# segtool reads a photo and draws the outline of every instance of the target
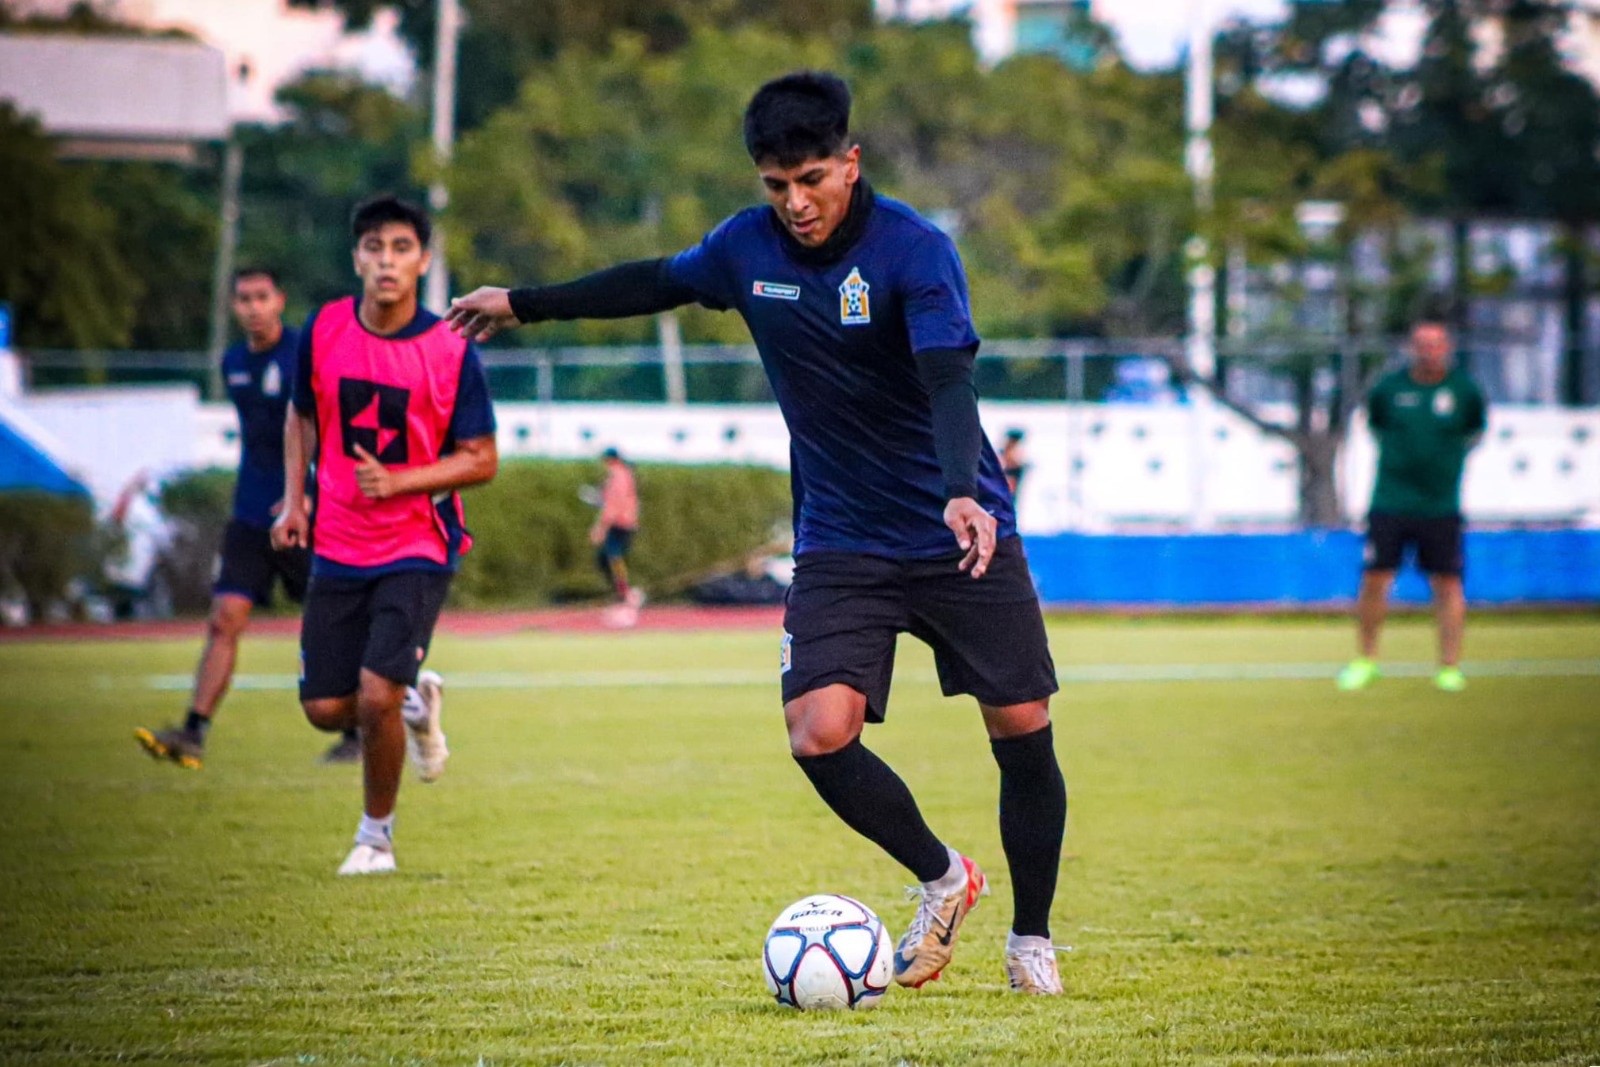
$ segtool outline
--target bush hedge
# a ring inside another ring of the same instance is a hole
[[[41,617],[52,604],[69,599],[69,587],[76,578],[98,579],[100,563],[92,502],[87,496],[66,496],[29,491],[0,493],[0,593],[22,596],[27,601],[32,618]]]
[[[461,606],[526,605],[604,595],[606,589],[587,536],[596,511],[578,495],[581,488],[598,484],[604,474],[598,462],[521,459],[504,461],[494,483],[465,492],[467,523],[476,541],[452,587],[452,603]],[[788,534],[791,512],[787,474],[772,469],[726,465],[642,464],[636,470],[641,502],[641,528],[630,559],[634,580],[655,598],[676,595],[692,580],[719,567],[737,564],[747,555]],[[189,532],[188,544],[217,545],[228,516],[233,475],[227,470],[195,471],[168,482],[163,491],[163,506]],[[198,563],[210,571],[209,553]]]

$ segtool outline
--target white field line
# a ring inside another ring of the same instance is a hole
[[[763,686],[778,682],[777,670],[721,670],[663,669],[649,670],[520,672],[498,671],[449,671],[447,678],[450,689],[539,690],[547,689]],[[1276,663],[1158,664],[1113,664],[1058,667],[1057,677],[1064,684],[1101,683],[1167,683],[1297,680],[1331,680],[1343,664],[1335,662],[1288,662]],[[1600,677],[1600,659],[1525,659],[1470,662],[1463,665],[1469,678],[1538,677]],[[241,674],[233,678],[234,689],[279,691],[297,688],[293,675]],[[164,691],[186,691],[193,686],[193,676],[185,674],[146,675],[143,680],[148,688]],[[1383,663],[1385,677],[1430,677],[1437,669],[1435,664],[1420,662]],[[898,679],[923,683],[937,680],[932,670],[898,671]]]

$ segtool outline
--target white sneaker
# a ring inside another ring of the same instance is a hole
[[[422,782],[431,783],[441,776],[449,756],[445,735],[440,727],[444,681],[439,673],[429,670],[419,672],[416,688],[423,706],[422,714],[412,717],[406,717],[408,753]]]
[[[624,602],[627,606],[636,609],[640,608],[645,604],[647,597],[643,590],[637,587],[630,587]]]
[[[1043,938],[1023,938],[1020,944],[1008,944],[1005,960],[1010,986],[1013,991],[1035,995],[1060,995],[1063,991],[1054,947]]]
[[[608,628],[615,629],[628,629],[637,625],[639,617],[639,609],[629,604],[619,603],[608,606],[602,613],[602,624]]]
[[[358,843],[352,850],[339,868],[337,874],[341,876],[389,873],[397,870],[393,850]]]

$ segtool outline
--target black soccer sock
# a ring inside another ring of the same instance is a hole
[[[991,748],[1001,771],[999,814],[1001,838],[1013,882],[1014,932],[1019,935],[1049,937],[1049,917],[1056,886],[1067,811],[1066,787],[1053,748],[1052,726],[1047,725],[1040,730],[1014,738],[991,740]]]
[[[183,729],[187,733],[195,737],[203,745],[211,723],[209,717],[202,715],[191,708],[187,713]]]
[[[891,768],[862,744],[859,736],[841,750],[820,755],[794,757],[822,799],[850,827],[873,842],[913,873],[917,881],[932,881],[945,875],[951,862],[945,846],[928,828],[908,787]]]

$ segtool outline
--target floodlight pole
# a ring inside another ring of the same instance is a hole
[[[1213,16],[1211,0],[1194,0],[1191,12],[1186,75],[1186,170],[1193,186],[1196,228],[1185,247],[1189,301],[1185,355],[1190,370],[1200,378],[1213,379],[1216,372],[1215,270],[1211,263],[1209,242],[1205,234],[1213,208],[1214,160],[1210,135],[1213,117]],[[1205,431],[1211,406],[1210,394],[1202,387],[1193,387],[1188,398],[1193,412],[1192,491],[1192,520],[1195,527],[1203,530],[1215,524],[1206,489],[1209,472],[1209,443]]]
[[[458,41],[461,22],[459,0],[438,0],[432,110],[432,137],[436,166],[443,168],[450,160],[453,145]],[[426,280],[425,305],[435,313],[443,314],[449,301],[450,285],[444,230],[440,216],[448,204],[448,192],[441,173],[430,185],[429,202],[434,224],[431,246],[432,264]]]

